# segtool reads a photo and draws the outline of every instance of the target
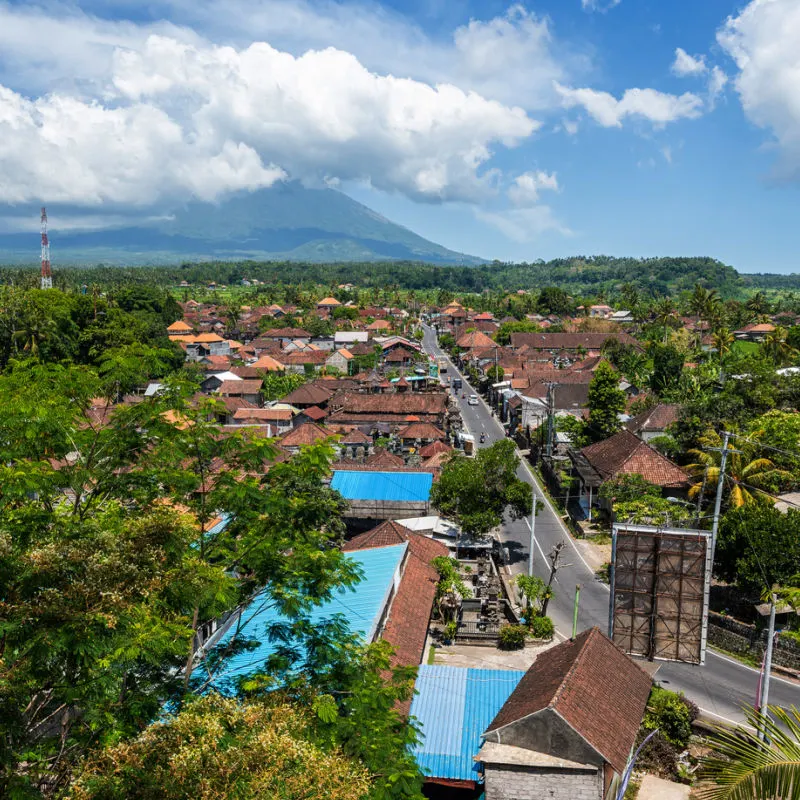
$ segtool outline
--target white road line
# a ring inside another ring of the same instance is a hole
[[[706,653],[729,662],[739,667],[750,671],[757,675],[760,675],[760,670],[754,668],[735,659],[725,655],[715,649],[709,649]],[[798,682],[778,676],[777,677],[773,672],[770,677],[770,682],[779,681],[795,688],[799,686]]]
[[[547,557],[540,544],[538,538],[535,541],[537,547],[542,556],[546,562]],[[530,531],[531,525],[530,521],[526,518],[522,518],[525,523]],[[557,576],[555,579],[557,583]]]
[[[734,726],[752,730],[754,730],[742,722],[734,720],[698,706],[698,710],[704,715],[720,720]]]

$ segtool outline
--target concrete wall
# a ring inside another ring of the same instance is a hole
[[[708,643],[727,651],[751,656],[759,660],[762,659],[766,644],[767,630],[763,628],[759,630],[753,625],[740,622],[735,619],[710,611],[709,618]],[[800,670],[800,645],[791,640],[778,636],[773,649],[773,663],[791,669]]]
[[[485,800],[603,800],[603,789],[602,768],[595,771],[562,770],[514,766],[486,765],[485,772]]]
[[[547,754],[570,761],[582,764],[593,764],[600,768],[604,763],[602,757],[557,714],[550,707],[524,718],[486,735],[486,740]]]

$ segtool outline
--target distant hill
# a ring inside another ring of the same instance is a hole
[[[191,202],[166,219],[144,226],[88,231],[59,231],[57,215],[51,215],[53,263],[116,263],[130,265],[141,263],[169,264],[191,260],[283,260],[313,262],[376,261],[399,260],[446,264],[475,265],[485,263],[482,259],[457,253],[425,239],[406,228],[396,224],[337,190],[304,188],[299,182],[289,182],[252,193],[234,196],[218,204]],[[35,234],[0,234],[0,261],[33,261],[37,244]]]

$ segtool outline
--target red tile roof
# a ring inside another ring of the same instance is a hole
[[[550,707],[560,716],[619,773],[623,772],[643,718],[651,687],[651,677],[606,637],[598,628],[594,627],[578,635],[574,641],[566,641],[539,655],[486,730],[494,731]]]
[[[303,329],[297,328],[278,328],[264,331],[259,338],[265,339],[295,339],[300,338],[311,339],[311,334]]]
[[[366,465],[373,467],[381,466],[382,467],[403,467],[405,463],[402,457],[390,453],[384,449],[378,448],[373,455],[369,456],[366,460]]]
[[[478,330],[476,330],[465,334],[457,340],[456,345],[463,349],[486,348],[497,347],[494,341],[484,333]]]
[[[352,445],[372,444],[373,441],[371,437],[363,433],[362,431],[355,429],[343,435],[340,441],[341,444]]]
[[[282,353],[279,357],[281,363],[285,365],[303,365],[307,364],[318,365],[324,364],[331,353],[325,350],[304,350],[302,351],[295,351],[287,353]]]
[[[626,428],[634,433],[643,432],[663,431],[670,425],[677,421],[680,409],[680,406],[676,404],[666,404],[660,403],[650,409],[643,412],[632,419],[626,424]]]
[[[688,477],[681,468],[627,430],[623,429],[609,438],[583,448],[580,452],[604,482],[619,474],[638,474],[651,483],[663,487],[681,487],[688,484]]]
[[[440,440],[445,438],[445,434],[435,426],[429,423],[415,422],[403,428],[397,432],[398,438],[403,439]]]
[[[331,436],[331,432],[313,422],[309,422],[301,425],[284,436],[280,442],[281,447],[297,447],[314,444]]]
[[[511,343],[514,350],[526,345],[533,350],[577,350],[580,346],[588,350],[600,350],[606,341],[610,339],[615,339],[621,343],[629,344],[640,350],[641,346],[638,341],[627,333],[565,333],[561,332],[549,333],[522,332],[511,334]]]
[[[258,394],[264,381],[257,379],[253,380],[247,379],[242,380],[230,380],[222,381],[217,391],[222,395],[232,396],[250,394]]]
[[[304,384],[283,397],[282,401],[293,405],[304,406],[318,406],[327,403],[334,393],[327,388],[314,384]]]
[[[310,419],[314,421],[318,421],[323,419],[327,416],[327,412],[317,406],[310,406],[310,407],[303,409],[303,414]]]
[[[242,408],[235,411],[233,416],[234,420],[241,421],[247,420],[268,422],[271,421],[291,421],[293,412],[289,409],[277,408]]]
[[[430,563],[434,558],[448,555],[448,548],[442,543],[410,530],[394,521],[388,521],[346,542],[342,549],[347,552],[368,548],[389,546],[408,542],[409,556],[397,593],[392,602],[387,622],[382,637],[396,649],[392,657],[392,666],[416,666],[420,664],[424,650],[430,616],[439,575]],[[399,710],[406,715],[410,707],[410,699]]]
[[[421,448],[418,454],[423,458],[429,458],[440,453],[445,454],[452,452],[453,448],[442,440],[437,440]]]

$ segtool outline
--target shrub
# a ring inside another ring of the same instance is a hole
[[[554,624],[550,617],[545,616],[543,617],[534,617],[531,622],[530,630],[533,637],[539,639],[552,639],[554,634]]]
[[[501,628],[499,634],[499,648],[506,650],[515,650],[523,648],[527,634],[527,629],[521,625],[508,625]]]
[[[445,641],[451,642],[455,639],[458,629],[458,623],[455,621],[449,621],[444,627],[443,634]]]
[[[698,712],[697,707],[680,694],[655,686],[651,692],[642,725],[645,730],[650,731],[658,728],[661,735],[671,744],[678,748],[683,749],[687,746],[691,735],[691,725]]]

